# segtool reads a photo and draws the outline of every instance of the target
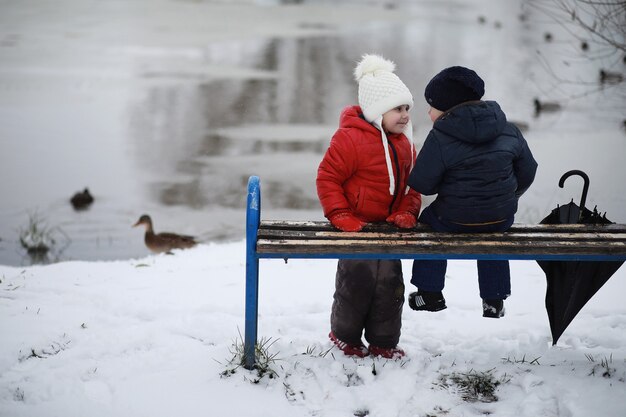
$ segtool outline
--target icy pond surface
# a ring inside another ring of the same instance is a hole
[[[149,1],[84,3],[76,0],[63,0],[53,5],[37,1],[3,2],[0,23],[0,265],[27,265],[35,261],[19,245],[19,234],[34,214],[44,218],[54,234],[56,246],[44,261],[125,259],[147,255],[142,230],[130,228],[142,213],[151,214],[156,230],[196,235],[203,241],[242,239],[244,234],[246,185],[249,175],[261,176],[264,218],[323,219],[315,191],[315,172],[343,107],[356,102],[356,85],[352,78],[353,65],[363,53],[376,52],[396,61],[398,74],[413,92],[416,104],[412,114],[418,148],[430,128],[422,92],[430,77],[444,67],[458,64],[474,68],[486,82],[486,99],[498,100],[510,119],[528,127],[524,133],[540,165],[535,184],[522,199],[516,221],[537,223],[558,203],[580,200],[582,181],[569,178],[564,189],[557,188],[560,175],[571,169],[583,169],[592,179],[586,206],[596,206],[615,222],[626,222],[626,135],[621,125],[624,117],[623,89],[609,88],[590,94],[602,61],[586,59],[561,29],[530,9],[495,13],[493,8],[512,8],[509,3],[484,1],[400,2],[393,8],[386,3],[312,2],[284,5],[279,2],[223,2]],[[96,201],[88,210],[77,212],[69,205],[70,196],[88,186]],[[561,111],[534,117],[533,98],[561,101]],[[578,84],[555,80],[553,71]],[[552,31],[555,41],[545,43],[544,32]]]

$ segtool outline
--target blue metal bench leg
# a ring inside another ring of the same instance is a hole
[[[244,367],[247,369],[253,369],[255,365],[255,348],[257,340],[258,312],[258,291],[259,269],[259,261],[256,251],[256,244],[260,219],[260,182],[258,176],[250,176],[248,184],[248,190],[246,220],[246,284],[245,307],[245,329],[244,352]]]

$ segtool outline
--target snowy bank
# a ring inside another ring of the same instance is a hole
[[[408,356],[400,362],[369,358],[354,360],[333,349],[327,338],[336,260],[262,260],[260,274],[259,336],[276,356],[264,377],[230,363],[244,327],[244,242],[226,244],[203,245],[187,251],[127,261],[107,262],[70,262],[24,268],[0,266],[0,416],[195,416],[218,415],[255,416],[474,416],[489,414],[500,416],[624,416],[626,411],[626,306],[620,301],[626,289],[626,271],[624,267],[594,296],[553,348],[543,300],[546,280],[534,261],[512,261],[513,296],[506,301],[507,315],[499,320],[482,318],[474,261],[450,261],[445,292],[449,308],[439,313],[417,313],[405,307],[401,344]],[[497,399],[484,396],[473,402],[461,388],[461,381],[477,376],[494,385]],[[406,283],[410,275],[410,261],[404,261]]]

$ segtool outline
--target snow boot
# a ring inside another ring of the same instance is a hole
[[[413,292],[409,294],[408,301],[410,308],[417,311],[423,311],[436,312],[447,308],[442,292],[430,292],[419,290],[417,292]]]
[[[370,354],[373,356],[386,358],[387,359],[399,359],[405,356],[405,352],[397,346],[393,348],[384,348],[373,345],[370,344],[368,349]]]
[[[337,347],[346,355],[351,356],[364,357],[369,355],[369,352],[365,345],[361,342],[357,345],[344,342],[339,339],[335,336],[334,332],[331,331],[329,334],[330,339],[336,347]]]
[[[483,299],[483,317],[492,318],[499,318],[505,316],[505,310],[502,299]]]

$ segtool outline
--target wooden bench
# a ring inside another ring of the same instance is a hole
[[[411,230],[402,230],[387,224],[368,224],[361,232],[351,233],[338,231],[325,221],[296,221],[260,220],[261,206],[260,178],[253,176],[249,178],[246,220],[246,274],[244,368],[251,369],[255,366],[255,347],[257,340],[259,259],[266,258],[288,259],[293,258],[338,259],[460,259],[521,260],[592,261],[626,261],[626,224],[596,225],[571,224],[565,225],[535,225],[515,224],[508,232],[471,234],[433,232],[422,224]]]

